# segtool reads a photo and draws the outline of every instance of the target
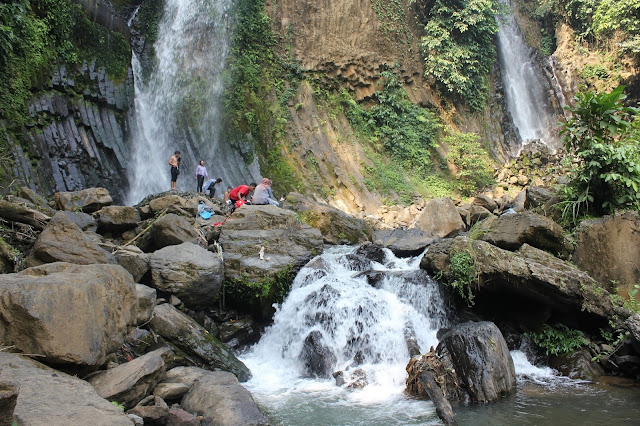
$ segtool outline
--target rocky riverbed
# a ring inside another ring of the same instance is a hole
[[[565,374],[592,380],[603,374],[639,376],[640,317],[622,307],[610,282],[618,276],[633,277],[638,273],[614,247],[633,246],[637,233],[616,230],[639,228],[637,212],[614,216],[580,227],[575,239],[569,239],[558,224],[542,213],[553,194],[543,188],[529,187],[514,198],[479,196],[464,203],[442,198],[407,207],[411,218],[355,217],[293,193],[283,207],[246,205],[227,217],[223,203],[195,193],[166,193],[152,196],[135,206],[115,206],[109,192],[101,187],[55,195],[50,201],[26,188],[0,201],[2,275],[0,279],[0,382],[2,389],[1,417],[27,424],[165,424],[176,425],[269,423],[242,384],[252,373],[235,355],[235,351],[256,341],[274,313],[273,304],[282,302],[297,271],[329,244],[366,244],[347,261],[362,265],[361,273],[367,274],[366,265],[386,248],[401,256],[418,254],[430,247],[420,266],[437,279],[457,310],[457,320],[490,320],[495,323],[468,323],[442,333],[436,354],[417,354],[410,364],[409,389],[424,397],[425,370],[436,383],[449,383],[448,389],[428,395],[446,414],[446,400],[493,401],[513,389],[513,366],[507,353],[530,331],[539,330],[544,324],[560,323],[585,332],[591,344],[566,356],[551,357]],[[473,280],[464,292],[456,291],[455,258],[465,252],[472,261]],[[477,359],[465,359],[468,336],[478,334],[477,326],[498,346],[481,344]],[[595,330],[612,326],[629,333],[616,347],[596,336]],[[496,375],[478,376],[476,366],[496,359]],[[446,379],[437,375],[448,368],[429,363],[436,358],[463,376]],[[597,269],[588,253],[596,252],[611,268]],[[206,220],[197,214],[204,208],[213,214]],[[471,388],[455,387],[450,383],[475,383]]]

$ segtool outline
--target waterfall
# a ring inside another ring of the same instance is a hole
[[[129,169],[130,192],[128,198],[129,205],[135,203],[150,194],[170,189],[169,158],[177,150],[181,151],[182,164],[177,186],[178,190],[195,190],[194,174],[196,166],[203,159],[211,178],[223,178],[222,187],[235,186],[260,177],[256,160],[248,167],[240,152],[241,147],[236,150],[229,141],[223,140],[223,72],[230,46],[231,24],[229,16],[233,0],[166,0],[163,16],[158,25],[158,38],[154,45],[155,55],[153,67],[145,81],[138,57],[134,54],[132,60],[135,83],[135,122],[132,126],[132,157]]]
[[[437,418],[431,402],[410,400],[404,396],[406,373],[405,369],[410,357],[407,345],[407,335],[416,342],[422,353],[437,345],[436,331],[446,323],[445,308],[437,283],[418,267],[420,259],[398,259],[388,250],[384,264],[370,262],[379,280],[372,286],[367,279],[367,273],[359,273],[361,261],[354,261],[353,248],[339,247],[330,249],[303,268],[297,276],[285,301],[277,309],[273,323],[257,344],[241,357],[254,374],[247,386],[258,401],[269,406],[293,406],[291,412],[277,410],[288,419],[283,424],[313,424],[304,419],[305,411],[299,404],[312,404],[314,411],[330,413],[334,416],[349,415],[391,416],[378,421],[369,417],[365,424],[389,424],[390,419],[400,419],[407,415],[411,422]],[[306,378],[304,364],[300,357],[306,337],[313,332],[321,334],[321,344],[336,357],[331,372],[342,371],[346,383],[339,387],[333,378]],[[314,424],[360,424],[355,418],[331,419],[326,418]],[[357,415],[343,408],[338,410],[326,408],[355,403],[361,412]],[[357,390],[357,379],[364,377],[367,385]]]
[[[519,27],[512,12],[498,18],[499,31],[498,36],[498,54],[500,63],[502,80],[507,108],[520,137],[515,146],[507,147],[512,156],[517,156],[522,148],[532,142],[539,141],[546,145],[553,153],[558,147],[558,142],[555,136],[556,119],[551,100],[555,95],[551,89],[543,71],[535,59],[535,52],[525,42]],[[502,0],[509,8],[508,0]]]

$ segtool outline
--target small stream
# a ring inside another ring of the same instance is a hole
[[[309,263],[298,275],[286,300],[277,309],[273,323],[258,343],[240,357],[251,370],[254,378],[244,384],[273,425],[408,425],[441,424],[432,402],[411,399],[405,395],[406,366],[410,356],[403,336],[408,326],[414,330],[416,340],[422,352],[437,344],[436,331],[447,324],[447,314],[436,283],[419,269],[419,258],[399,259],[387,250],[384,263],[371,262],[371,268],[386,276],[373,287],[359,272],[363,267],[348,256],[355,249],[348,247],[332,247]],[[531,365],[523,351],[512,351],[517,377],[517,392],[493,404],[453,405],[458,425],[571,424],[637,424],[640,419],[640,387],[627,389],[594,385],[558,376],[551,368]],[[303,363],[298,359],[305,337],[312,331],[320,331],[324,343],[336,356],[335,371],[343,370],[348,383],[339,387],[333,378],[305,378]],[[350,378],[358,369],[365,371],[368,384],[361,389],[349,388]],[[353,359],[358,352],[364,356],[364,362],[356,366]]]

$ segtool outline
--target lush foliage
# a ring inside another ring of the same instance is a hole
[[[546,355],[561,355],[572,351],[588,344],[589,343],[582,332],[578,330],[573,330],[562,324],[556,324],[552,326],[544,324],[541,330],[537,332],[529,333],[534,343],[545,351]]]
[[[26,102],[31,96],[31,88],[44,70],[56,63],[76,64],[81,60],[86,59],[91,61],[97,59],[97,65],[107,67],[107,71],[116,77],[126,75],[126,70],[130,60],[130,48],[123,36],[112,33],[94,24],[87,19],[80,6],[68,0],[42,0],[35,2],[23,0],[0,3],[0,99],[0,116],[20,126],[26,119]]]
[[[564,147],[581,159],[581,165],[573,172],[571,184],[565,187],[564,216],[571,215],[575,221],[580,215],[589,212],[601,214],[621,208],[640,209],[640,148],[638,144],[640,133],[640,122],[637,108],[623,106],[623,101],[626,97],[623,92],[625,86],[620,86],[607,94],[581,93],[576,94],[576,106],[570,109],[572,116],[562,127],[561,134],[564,138]]]
[[[256,151],[261,153],[260,160],[260,170],[274,181],[274,191],[278,192],[283,191],[300,190],[293,168],[288,162],[284,153],[287,148],[284,143],[286,134],[285,127],[288,121],[287,101],[295,92],[300,79],[300,69],[294,61],[287,61],[278,56],[274,50],[278,40],[271,30],[271,21],[264,11],[264,0],[238,0],[235,4],[233,12],[235,23],[225,82],[225,102],[227,118],[231,123],[234,132],[243,135],[249,134],[258,146]]]
[[[477,278],[475,266],[475,262],[470,249],[457,251],[451,254],[449,271],[439,274],[438,279],[442,280],[454,290],[470,307],[474,304],[473,284],[477,282]]]
[[[449,131],[442,142],[450,148],[446,158],[457,168],[457,174],[458,190],[465,196],[471,195],[476,189],[493,183],[493,176],[490,157],[480,142],[478,134],[470,133],[460,133]]]
[[[446,91],[454,94],[474,109],[479,110],[483,108],[487,90],[487,77],[492,68],[496,58],[494,38],[498,31],[496,17],[500,10],[499,2],[495,0],[430,0],[418,2],[418,7],[422,9],[425,17],[425,35],[420,42],[424,52],[426,76],[434,78]]]

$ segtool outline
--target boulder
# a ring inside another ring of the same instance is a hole
[[[173,361],[174,355],[170,348],[161,348],[113,368],[101,371],[89,378],[88,380],[100,396],[106,399],[119,402],[127,408],[133,407],[154,389],[159,382],[167,367]]]
[[[300,219],[307,224],[320,231],[326,244],[356,244],[368,241],[373,230],[365,221],[352,216],[327,204],[314,201],[297,193],[289,193],[285,204],[286,208],[297,212]]]
[[[561,355],[557,355],[550,357],[550,366],[559,372],[563,375],[575,380],[586,380],[595,382],[601,376],[606,373],[597,361],[592,361],[592,356],[588,348],[581,348],[572,352]]]
[[[229,347],[212,336],[201,326],[191,318],[169,304],[162,304],[156,306],[154,315],[149,324],[150,328],[157,334],[163,337],[184,352],[189,359],[196,365],[206,368],[217,368],[234,373],[240,381],[247,381],[251,376],[249,369],[237,359]]]
[[[155,289],[141,284],[136,283],[136,294],[138,302],[138,306],[135,325],[140,325],[146,323],[151,318],[157,301],[157,293]]]
[[[127,230],[135,228],[141,220],[140,214],[136,208],[127,206],[107,206],[92,214],[98,223],[98,228],[101,233],[106,232],[123,232]]]
[[[13,383],[18,386],[20,390],[14,412],[17,425],[82,425],[105,426],[132,426],[132,421],[126,417],[122,410],[99,396],[91,385],[85,381],[53,369],[33,360],[15,354],[0,352],[0,381]]]
[[[107,354],[117,350],[122,344],[128,328],[136,320],[137,302],[134,284],[130,274],[119,265],[76,265],[65,263],[54,263],[28,269],[16,274],[0,275],[0,316],[4,319],[0,323],[0,340],[5,345],[13,345],[22,352],[42,355],[47,362],[96,366],[103,363]]]
[[[637,211],[582,221],[576,232],[576,249],[572,257],[573,262],[580,268],[586,271],[594,278],[604,285],[610,287],[612,281],[616,281],[623,287],[640,282],[640,217]]]
[[[493,217],[493,213],[484,207],[477,205],[471,205],[465,217],[465,221],[468,226],[472,226],[478,222],[490,217]]]
[[[268,425],[269,423],[255,403],[250,393],[240,385],[234,375],[226,372],[216,371],[203,374],[194,384],[192,388],[182,401],[182,406],[185,410],[196,413],[203,417],[203,424],[213,424],[223,426],[251,426]]]
[[[411,227],[428,233],[436,237],[447,237],[454,236],[461,232],[466,228],[461,218],[453,201],[449,198],[445,198],[432,199],[426,204],[423,210],[419,213]]]
[[[167,422],[167,418],[169,414],[169,407],[163,399],[154,395],[150,395],[142,400],[133,408],[127,411],[127,415],[136,415],[143,419],[144,424],[151,425],[165,425]]]
[[[425,248],[437,240],[438,238],[427,232],[416,229],[409,229],[407,230],[398,228],[393,230],[383,230],[374,232],[372,239],[374,243],[391,250],[396,256],[403,257],[409,257],[418,255],[423,252]]]
[[[82,212],[62,211],[61,213],[74,223],[83,231],[87,231],[96,232],[98,228],[98,224],[92,215]]]
[[[86,234],[62,212],[58,212],[50,221],[38,238],[34,246],[34,254],[36,258],[43,262],[66,262],[78,264],[116,263],[116,259],[113,255],[102,248]]]
[[[496,402],[498,398],[515,390],[516,382],[515,368],[505,340],[500,331],[494,323],[486,322],[467,322],[454,327],[441,338],[436,351],[440,356],[449,358],[457,375],[459,376],[465,392],[473,402]]]
[[[330,378],[333,372],[337,362],[337,357],[329,348],[322,344],[322,335],[318,330],[313,331],[305,338],[303,346],[298,358],[303,364],[304,368],[303,377],[311,377]]]
[[[17,385],[10,383],[0,382],[0,426],[10,426],[14,425],[14,413],[19,393],[19,388]]]
[[[55,194],[55,200],[59,210],[74,211],[81,211],[85,213],[92,213],[97,211],[104,207],[112,204],[113,200],[106,188],[88,188],[83,190],[72,192],[59,192]]]
[[[51,208],[47,200],[41,195],[37,193],[28,187],[23,186],[18,189],[18,196],[29,201],[38,210],[51,217],[55,214],[55,210]]]
[[[241,346],[255,342],[260,338],[259,331],[254,321],[250,317],[227,321],[220,325],[219,330],[219,336],[221,341],[233,348],[237,348]]]
[[[192,243],[187,242],[179,245],[174,245],[163,248],[153,253],[150,259],[150,266],[152,278],[152,286],[158,289],[175,295],[188,306],[194,308],[209,308],[218,298],[223,278],[223,263],[218,255]]]
[[[358,247],[354,253],[355,255],[363,257],[371,261],[383,264],[386,258],[386,254],[382,246],[368,242],[362,244]]]
[[[207,374],[209,370],[197,367],[189,367],[179,366],[167,371],[164,378],[163,383],[177,383],[182,384],[186,386],[190,389],[192,387],[196,380]]]
[[[113,254],[118,264],[124,267],[132,275],[135,282],[139,282],[146,273],[150,270],[149,259],[150,255],[145,253],[139,248],[130,244],[129,246],[123,246],[114,251]]]
[[[197,416],[177,407],[171,407],[168,414],[166,426],[201,426],[201,421]]]
[[[224,270],[226,301],[229,306],[237,308],[261,318],[270,318],[274,311],[273,304],[281,302],[298,270],[314,256],[322,252],[324,247],[321,232],[298,220],[294,212],[270,205],[259,206],[244,206],[235,210],[223,227],[218,241],[224,250]]]
[[[200,235],[192,223],[184,217],[173,213],[169,213],[154,222],[151,231],[152,238],[154,243],[157,248],[161,248],[172,245],[178,245],[186,242],[197,243],[200,238]]]
[[[180,383],[160,383],[153,389],[153,394],[161,398],[166,401],[178,400],[189,391],[190,387],[184,384]]]
[[[421,357],[414,357],[407,367],[408,374],[407,387],[409,394],[422,398],[432,399],[438,408],[438,415],[449,424],[453,418],[450,405],[446,401],[496,402],[500,397],[515,391],[516,379],[514,364],[504,339],[496,325],[490,322],[467,322],[456,326],[443,334],[435,351],[431,351]]]
[[[488,196],[484,194],[479,194],[481,195],[476,196],[471,203],[472,206],[480,207],[486,210],[491,213],[498,209],[498,204],[495,200]]]
[[[638,353],[640,353],[640,313],[635,313],[627,319],[625,323],[630,333],[631,341],[632,346],[633,344],[634,350]]]
[[[524,212],[519,214],[503,215],[499,217],[492,217],[482,222],[478,226],[481,240],[507,250],[516,250],[525,243],[545,251],[566,257],[574,248],[564,235],[561,227],[550,219],[532,212]]]
[[[630,315],[612,306],[608,292],[600,287],[597,282],[582,271],[563,261],[543,251],[525,244],[516,253],[501,249],[483,241],[469,239],[461,236],[454,239],[445,239],[431,246],[421,261],[420,267],[434,276],[441,276],[443,281],[450,282],[456,279],[451,270],[451,259],[456,253],[467,252],[473,261],[474,282],[471,290],[476,296],[476,306],[481,305],[489,310],[517,321],[522,320],[527,312],[541,312],[547,310],[561,318],[566,318],[569,323],[586,322],[585,326],[604,326],[613,314],[618,314],[622,320]]]
[[[173,207],[183,208],[187,205],[185,199],[179,196],[174,194],[168,195],[153,199],[149,201],[149,206],[154,214],[166,209]]]

